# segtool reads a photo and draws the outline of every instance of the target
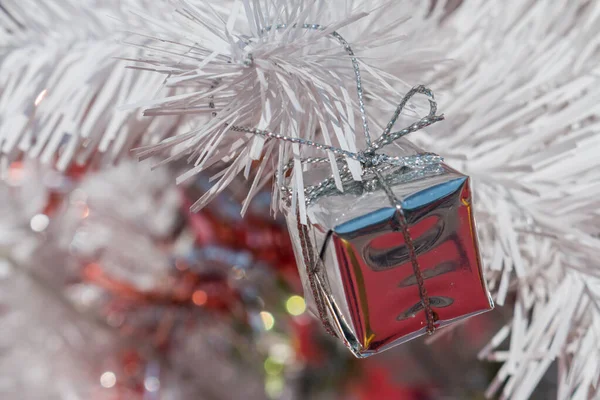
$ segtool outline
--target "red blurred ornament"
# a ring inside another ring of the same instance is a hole
[[[198,190],[189,190],[182,192],[183,213],[187,219],[196,239],[197,244],[201,246],[214,245],[229,248],[233,251],[242,251],[249,252],[255,261],[267,263],[273,268],[298,292],[302,290],[296,266],[295,258],[287,230],[284,226],[278,223],[269,215],[263,215],[250,209],[244,218],[238,217],[240,210],[225,200],[195,213],[189,211],[192,204],[192,199],[199,196]],[[229,213],[223,211],[220,207],[230,208]]]
[[[324,360],[324,353],[319,345],[318,340],[314,340],[322,333],[320,325],[313,318],[306,316],[302,316],[292,319],[291,323],[293,332],[293,343],[298,360],[310,366],[318,366],[323,364]]]
[[[390,399],[407,400],[426,400],[432,398],[426,389],[416,388],[394,382],[388,370],[370,361],[363,369],[363,377],[354,391],[360,400]]]
[[[188,271],[176,271],[174,276],[163,287],[148,291],[141,291],[133,285],[114,279],[105,272],[99,264],[91,263],[85,266],[82,271],[83,280],[104,289],[121,302],[137,303],[137,305],[145,305],[158,304],[188,306],[194,305],[215,311],[230,312],[240,300],[240,296],[237,290],[229,285],[227,275],[215,273],[196,273]]]

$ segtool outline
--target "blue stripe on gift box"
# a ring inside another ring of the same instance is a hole
[[[455,179],[427,188],[407,197],[402,202],[403,209],[408,210],[412,210],[417,209],[434,201],[448,196],[455,192],[466,183],[468,177],[460,177]],[[390,220],[395,213],[395,209],[391,207],[387,207],[353,219],[337,226],[334,230],[337,234],[343,235],[352,233],[365,227],[379,224]]]

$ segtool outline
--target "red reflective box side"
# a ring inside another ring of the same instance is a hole
[[[392,231],[392,223],[388,222],[370,229],[365,236],[350,238],[333,234],[333,243],[340,268],[345,293],[357,339],[365,351],[374,352],[397,341],[401,342],[424,332],[426,325],[426,320],[412,266],[408,258],[402,232]],[[493,308],[483,279],[471,203],[471,195],[468,180],[464,180],[464,184],[456,191],[414,212],[408,210],[406,214],[410,224],[409,229],[417,251],[417,255],[438,328],[455,320],[486,311]]]

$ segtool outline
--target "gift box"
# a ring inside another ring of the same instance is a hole
[[[356,357],[366,357],[468,317],[491,310],[494,306],[483,277],[472,204],[472,197],[469,178],[442,163],[430,169],[415,170],[389,165],[379,168],[375,176],[366,174],[361,181],[345,181],[343,192],[330,185],[318,184],[331,175],[330,166],[324,163],[310,166],[303,176],[305,183],[318,189],[306,197],[307,224],[300,223],[298,208],[294,208],[289,200],[283,208],[292,240],[308,306],[323,322],[329,331],[340,338]],[[386,146],[386,155],[404,157],[420,152],[406,141]]]

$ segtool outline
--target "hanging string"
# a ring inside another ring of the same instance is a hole
[[[332,153],[336,156],[336,162],[340,163],[340,177],[343,185],[356,184],[344,159],[349,158],[360,162],[363,176],[371,175],[375,177],[378,184],[385,192],[391,204],[396,210],[392,225],[393,229],[402,233],[408,252],[413,271],[418,285],[420,299],[425,313],[428,334],[432,334],[435,329],[434,316],[415,248],[409,229],[402,203],[394,194],[389,180],[382,174],[393,167],[405,178],[414,178],[420,174],[436,173],[441,170],[442,157],[431,153],[420,153],[409,156],[390,156],[379,151],[406,135],[420,130],[444,119],[443,115],[437,115],[437,105],[431,90],[422,85],[411,89],[400,102],[382,134],[376,139],[372,140],[365,106],[363,86],[359,63],[349,43],[338,33],[334,31],[328,35],[340,43],[350,57],[355,74],[358,103],[366,145],[366,149],[358,152],[353,152],[337,147],[295,137],[287,136],[267,130],[240,126],[232,126],[231,130],[271,139],[301,145]],[[298,222],[299,233],[309,281],[321,320],[330,333],[335,334],[326,315],[325,304],[315,278],[321,261],[315,255],[308,234],[308,227]],[[393,131],[395,124],[409,100],[416,94],[422,94],[428,97],[430,108],[428,115],[400,131]],[[334,176],[330,176],[318,184],[304,188],[304,192],[307,205],[324,195],[337,190]],[[303,165],[329,162],[327,157],[321,158],[307,158],[300,160]],[[315,24],[293,25],[308,30],[326,30],[321,25]],[[288,28],[286,23],[263,28],[262,33],[266,33],[274,29],[278,30]],[[291,187],[283,186],[281,190],[291,198],[293,191]],[[252,54],[248,54],[247,63],[250,67],[253,62]],[[286,169],[292,168],[290,163]]]

